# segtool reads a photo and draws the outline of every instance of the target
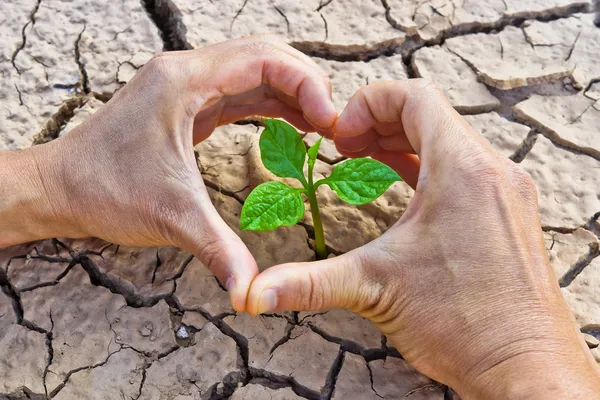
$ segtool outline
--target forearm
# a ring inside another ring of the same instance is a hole
[[[47,238],[61,236],[72,236],[75,232],[67,227],[65,216],[58,211],[52,195],[57,192],[59,184],[58,179],[53,179],[56,166],[48,163],[49,159],[48,154],[54,146],[48,144],[30,148],[19,152],[0,152],[0,248],[16,244]]]

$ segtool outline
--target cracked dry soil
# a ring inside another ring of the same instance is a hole
[[[563,292],[596,359],[600,362],[600,252],[598,238],[600,231],[600,16],[598,3],[590,0],[490,0],[485,2],[377,0],[220,0],[125,0],[108,4],[97,0],[26,0],[2,3],[0,15],[0,75],[0,149],[17,150],[65,135],[101,107],[151,56],[159,51],[188,49],[252,33],[273,32],[313,58],[329,74],[334,85],[334,102],[339,109],[360,86],[381,80],[425,77],[438,83],[453,105],[499,152],[524,166],[538,186],[541,218],[548,254]],[[416,372],[369,322],[347,311],[270,314],[254,318],[232,311],[226,293],[198,260],[175,248],[127,248],[96,239],[70,240],[58,238],[0,250],[0,399],[401,399],[457,399],[452,390]],[[247,244],[262,269],[282,262],[313,260],[311,213],[296,226],[278,229],[275,233],[238,232],[240,207],[253,187],[272,178],[260,161],[257,143],[259,119],[219,128],[209,139],[197,146],[198,164],[217,209]],[[400,217],[413,193],[404,183],[397,183],[378,201],[361,207],[348,207],[325,189],[319,193],[329,249],[337,255],[377,238]],[[326,173],[343,158],[330,141],[322,144],[315,173]],[[307,146],[315,142],[314,133],[304,136]]]

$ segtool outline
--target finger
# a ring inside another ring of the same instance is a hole
[[[396,171],[408,185],[415,189],[417,185],[420,168],[420,161],[417,155],[399,152],[381,151],[372,154],[371,157],[386,164]]]
[[[382,136],[405,136],[404,128],[401,122],[380,122],[375,125],[376,131]]]
[[[436,149],[436,154],[442,154],[460,148],[456,145],[466,138],[474,135],[472,129],[466,128],[463,120],[455,111],[440,91],[432,84],[426,80],[418,79],[417,80],[386,82],[378,83],[361,88],[352,98],[336,123],[334,128],[337,135],[348,137],[357,137],[379,123],[401,123],[407,140],[413,151],[420,155],[421,162],[426,162],[427,156],[436,159],[431,152]]]
[[[340,147],[336,147],[337,149],[344,157],[351,158],[367,157],[376,152],[382,151],[382,150],[377,142],[371,142],[368,146],[364,148],[360,148],[355,151],[348,151]]]
[[[197,203],[197,207],[190,213],[190,217],[179,228],[179,232],[175,235],[179,238],[178,246],[191,253],[211,271],[228,291],[233,308],[237,311],[244,312],[249,288],[252,281],[258,273],[258,267],[253,257],[244,243],[220,217],[206,194]]]
[[[393,152],[410,153],[414,153],[414,150],[405,135],[395,135],[393,136],[378,136],[377,142],[380,148],[386,151]]]
[[[344,255],[322,261],[310,263],[291,263],[272,267],[260,274],[252,283],[248,297],[246,308],[249,313],[255,315],[268,312],[290,310],[298,311],[316,310],[328,308],[345,308],[359,312],[360,307],[368,306],[370,299],[379,293],[379,286],[375,284],[365,276],[365,272],[358,253],[362,250],[358,249]]]
[[[352,137],[348,137],[340,136],[336,133],[334,137],[335,144],[338,151],[347,153],[360,152],[371,146],[374,142],[375,144],[379,138],[379,134],[374,130],[376,129],[371,128],[365,132],[360,135]]]
[[[290,48],[285,51],[281,50],[282,44],[275,44],[255,38],[230,41],[227,46],[238,46],[223,55],[225,49],[211,46],[192,53],[196,56],[190,62],[191,86],[196,99],[190,103],[198,105],[198,110],[217,101],[220,96],[234,96],[254,89],[264,84],[268,85],[296,99],[307,120],[317,129],[330,129],[337,118],[337,114],[331,100],[329,83],[323,72],[315,66],[307,63],[301,58],[289,54],[297,51]],[[206,60],[208,53],[215,53],[212,58],[220,60],[207,71]],[[196,77],[193,76],[195,71],[204,71]]]
[[[300,130],[306,132],[310,132],[314,131],[314,127],[309,122],[304,119],[303,113],[285,104],[277,99],[269,99],[256,104],[238,105],[224,108],[217,124],[220,126],[237,121],[250,116],[259,116],[273,118],[283,118]],[[196,119],[200,125],[204,119],[202,117],[203,111]]]

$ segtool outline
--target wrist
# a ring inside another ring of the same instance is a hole
[[[55,237],[81,237],[79,230],[69,224],[69,219],[65,212],[61,210],[59,197],[65,193],[61,189],[63,179],[60,172],[62,160],[51,155],[60,143],[52,143],[36,146],[17,152],[0,152],[0,247]]]
[[[600,399],[600,375],[597,367],[582,351],[575,354],[566,354],[563,349],[550,350],[541,348],[540,351],[523,353],[496,365],[487,371],[472,382],[468,382],[457,390],[463,399],[512,399],[519,400],[542,399]]]

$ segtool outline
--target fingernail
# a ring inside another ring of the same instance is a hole
[[[308,118],[305,113],[304,116],[305,120],[311,124],[315,129],[316,130],[320,132],[321,131],[325,132],[332,131],[334,123],[335,123],[335,119],[337,119],[337,114],[334,108],[334,112],[336,116],[336,117],[331,125],[327,126],[323,126],[317,123],[313,120],[309,118]]]
[[[271,289],[267,289],[262,292],[259,301],[258,308],[259,314],[274,311],[277,305],[277,298],[275,290]]]
[[[235,286],[235,278],[233,277],[229,277],[226,282],[225,287],[230,294],[233,290]]]

